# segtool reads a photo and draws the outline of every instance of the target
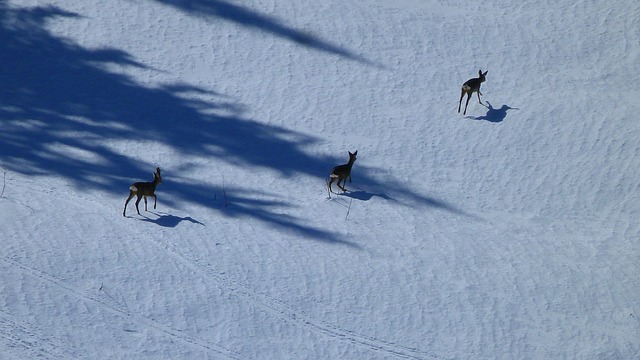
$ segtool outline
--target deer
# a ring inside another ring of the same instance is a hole
[[[147,211],[147,197],[150,196],[154,198],[154,204],[153,208],[156,209],[157,199],[155,194],[155,190],[158,184],[162,183],[161,175],[161,171],[159,167],[157,167],[153,175],[155,179],[151,182],[136,182],[131,185],[129,189],[130,190],[129,195],[125,203],[123,214],[126,218],[126,209],[129,202],[133,197],[133,196],[137,196],[137,199],[135,203],[137,212],[140,216],[140,212],[138,206],[142,198],[144,198],[145,211]]]
[[[461,96],[459,102],[458,114],[460,111],[461,103],[465,94],[467,94],[467,98],[463,115],[466,115],[467,108],[470,98],[474,92],[477,92],[478,98],[480,104],[484,105],[480,98],[481,93],[480,90],[481,83],[485,82],[488,71],[482,72],[482,70],[479,70],[479,77],[470,79],[465,82],[462,86],[461,92]]]
[[[329,191],[333,193],[331,186],[333,182],[337,179],[337,184],[339,188],[343,190],[343,193],[347,191],[345,187],[347,178],[349,178],[349,182],[351,183],[351,170],[353,165],[356,160],[356,156],[358,151],[353,152],[355,153],[348,152],[349,156],[349,160],[347,164],[335,166],[330,174],[330,179],[328,183]],[[340,186],[341,181],[344,185]]]

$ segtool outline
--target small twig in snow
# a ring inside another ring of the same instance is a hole
[[[6,184],[6,175],[7,171],[3,169],[2,168],[3,178],[3,183],[2,190],[0,192],[0,198],[2,198],[5,190]]]
[[[225,188],[224,174],[222,177],[222,188],[224,199],[224,206],[227,207],[228,207],[228,201]]]
[[[104,293],[106,295],[117,304],[120,305],[121,305],[116,299],[107,292],[104,289],[103,283],[101,283],[99,290],[100,291]]]
[[[351,198],[349,204],[346,215],[345,214],[345,219],[346,221],[349,215],[350,211],[350,209],[352,204],[353,198]]]
[[[331,192],[329,186],[329,179],[325,179],[326,189],[328,193],[328,198],[331,199]]]

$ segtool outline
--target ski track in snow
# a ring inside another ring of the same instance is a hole
[[[307,330],[313,332],[368,349],[386,356],[409,359],[423,359],[427,358],[440,359],[446,358],[434,354],[377,339],[372,337],[363,336],[352,331],[321,321],[316,320],[293,308],[284,302],[262,293],[258,293],[246,286],[225,276],[221,273],[204,265],[200,265],[201,261],[196,258],[186,256],[180,253],[178,249],[167,242],[159,242],[155,245],[161,248],[174,258],[186,265],[204,278],[214,282],[225,289],[229,293],[247,302],[251,305],[287,322],[302,327]]]
[[[172,258],[222,289],[229,294],[241,299],[254,308],[260,309],[269,315],[310,332],[372,351],[384,358],[391,357],[406,359],[449,359],[444,356],[359,334],[355,332],[311,317],[283,302],[264,293],[260,293],[212,268],[200,259],[187,255],[174,245],[159,238],[144,239]],[[131,312],[128,307],[121,304],[101,289],[90,290],[75,288],[56,276],[31,267],[10,257],[6,257],[1,260],[13,268],[43,282],[53,285],[61,291],[75,298],[95,305],[141,327],[151,329],[164,336],[172,337],[184,343],[230,359],[242,358],[238,353],[194,336],[181,332],[147,317]],[[33,193],[47,194],[54,197],[56,203],[63,204],[67,207],[77,207],[76,201],[60,195],[55,191],[39,189],[28,185],[18,184],[16,186]],[[57,358],[56,353],[75,354],[70,350],[57,345],[60,341],[55,342],[31,334],[37,341],[24,344],[48,344],[55,352],[43,350],[40,353],[48,358]],[[84,199],[98,209],[102,204],[92,197]]]
[[[1,356],[3,351],[13,355],[15,359],[23,359],[27,358],[32,359],[40,358],[49,359],[74,359],[83,358],[78,354],[78,350],[68,346],[62,341],[53,337],[45,335],[32,324],[28,324],[21,322],[11,315],[5,312],[0,310],[0,344],[4,344],[0,352]]]
[[[20,270],[26,274],[45,282],[54,285],[58,289],[79,300],[91,303],[100,307],[121,317],[126,320],[146,328],[152,329],[162,334],[193,346],[199,347],[212,353],[231,359],[240,359],[239,354],[203,340],[173,329],[149,318],[141,315],[130,312],[126,309],[115,306],[109,303],[114,299],[105,294],[101,297],[94,294],[89,294],[85,291],[69,286],[62,280],[38,270],[25,265],[10,258],[4,257],[3,261],[14,268]],[[99,293],[101,289],[96,290]]]

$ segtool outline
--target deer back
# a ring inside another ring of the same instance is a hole
[[[346,164],[339,165],[335,167],[332,171],[332,174],[339,175],[349,175],[353,165],[356,159],[357,151],[353,152],[355,153],[348,152],[349,154],[349,162]]]
[[[153,195],[158,184],[162,182],[159,166],[154,173],[154,180],[151,182],[137,182],[131,185],[130,190],[135,193],[139,195],[143,195],[147,196],[149,195]]]
[[[350,172],[352,165],[353,164],[343,164],[341,165],[335,166],[332,171],[332,174],[337,175],[348,175]]]
[[[471,92],[475,92],[479,90],[482,83],[486,81],[486,75],[489,71],[485,71],[484,74],[480,69],[479,73],[479,77],[477,78],[473,78],[468,80],[464,83],[462,88],[464,91]]]

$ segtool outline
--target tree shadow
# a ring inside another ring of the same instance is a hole
[[[497,109],[493,108],[489,101],[484,101],[489,105],[485,107],[487,107],[488,111],[484,116],[477,117],[469,116],[469,118],[476,120],[483,120],[495,123],[502,122],[506,118],[508,110],[520,110],[517,108],[513,108],[507,105],[503,105],[501,108]]]
[[[430,196],[423,195],[406,188],[406,185],[398,186],[392,186],[393,184],[400,185],[396,182],[389,180],[386,187],[391,188],[390,193],[394,194],[393,198],[384,192],[372,191],[366,191],[359,188],[357,190],[338,193],[334,193],[333,196],[341,197],[341,196],[363,201],[368,201],[375,197],[404,204],[409,206],[418,207],[426,207],[446,211],[450,213],[467,217],[477,220],[482,220],[474,215],[470,214],[443,200]],[[380,183],[369,181],[369,177],[363,177],[365,187],[380,188]]]
[[[268,168],[278,171],[285,176],[302,173],[316,175],[330,162],[329,158],[315,157],[304,152],[305,147],[315,144],[319,139],[276,126],[266,125],[241,115],[241,106],[229,102],[212,91],[183,84],[176,84],[155,88],[145,87],[126,75],[108,71],[107,65],[148,69],[124,52],[114,49],[87,49],[51,34],[44,25],[60,17],[77,18],[81,15],[50,6],[27,8],[11,8],[4,0],[0,0],[0,78],[2,82],[0,93],[0,161],[6,170],[32,176],[54,176],[66,179],[76,188],[85,192],[98,191],[122,195],[134,179],[144,180],[155,166],[156,154],[143,144],[133,149],[118,147],[118,143],[162,144],[177,156],[209,156],[239,166]],[[236,207],[235,211],[282,228],[293,228],[324,239],[332,236],[289,219],[285,221],[270,215],[267,205],[255,203],[251,206]],[[202,192],[212,193],[215,189],[206,185],[185,187],[175,186],[175,204],[189,202],[212,208],[209,198],[200,196]],[[160,193],[160,202],[164,201],[164,195]],[[171,224],[168,218],[162,224]]]
[[[360,187],[368,188],[367,192],[359,188],[355,192],[351,193],[348,192],[344,195],[357,199],[367,201],[375,196],[407,206],[418,208],[427,208],[445,211],[449,213],[466,217],[476,220],[483,220],[475,215],[468,213],[460,208],[442,199],[429,195],[423,194],[411,189],[407,184],[397,180],[390,175],[385,176],[384,182],[375,180],[368,174],[372,173],[379,174],[385,171],[381,169],[374,169],[366,168],[361,170],[364,174],[358,176]]]
[[[8,6],[6,0],[0,0],[0,130],[0,163],[6,170],[31,176],[55,176],[66,180],[79,191],[109,193],[125,199],[128,187],[134,180],[146,180],[162,155],[154,152],[158,144],[171,156],[188,158],[192,156],[207,157],[241,167],[270,169],[286,177],[303,175],[323,177],[326,170],[341,161],[336,157],[310,155],[306,149],[320,142],[320,138],[303,134],[281,127],[269,125],[242,115],[242,106],[211,90],[184,84],[174,84],[158,87],[146,87],[127,75],[107,70],[110,65],[154,71],[119,49],[88,49],[52,34],[46,28],[47,23],[59,18],[78,18],[82,16],[53,6],[24,8]],[[220,188],[205,183],[172,177],[172,169],[163,169],[166,178],[159,193],[159,207],[165,201],[178,207],[190,203],[213,209],[229,216],[254,218],[278,229],[300,233],[306,237],[334,244],[342,244],[357,248],[356,244],[342,241],[337,234],[310,226],[304,220],[278,214],[279,207],[288,205],[255,198],[251,192],[241,191],[228,209],[212,204],[212,194],[221,193]],[[276,25],[269,25],[268,20],[251,20],[251,15],[230,5],[232,10],[227,16],[272,27],[275,32],[287,32]],[[189,219],[166,217],[161,219],[159,225],[170,226]],[[362,180],[381,188],[379,183],[365,174]],[[220,1],[201,2],[210,7],[222,6]],[[420,195],[405,189],[405,195],[420,199]]]
[[[174,7],[186,13],[196,16],[202,16],[206,18],[215,18],[233,22],[245,27],[263,31],[313,49],[325,52],[370,65],[380,66],[373,63],[365,58],[350,51],[344,48],[330,43],[306,32],[294,29],[273,18],[243,6],[220,0],[156,0],[157,2]]]

